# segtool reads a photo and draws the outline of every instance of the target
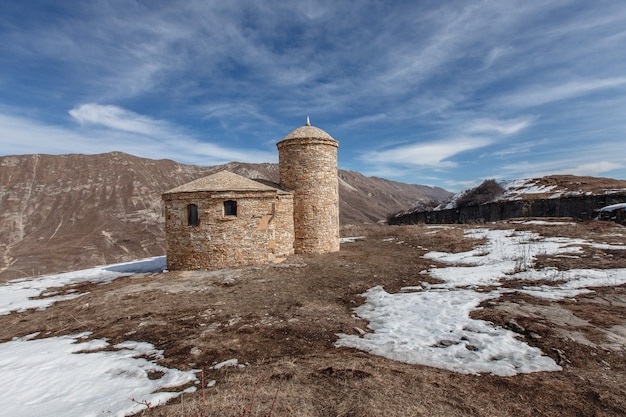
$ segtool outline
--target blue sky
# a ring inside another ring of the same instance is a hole
[[[4,0],[0,5],[0,155],[40,153],[102,153],[116,150],[151,158],[166,158],[189,164],[214,165],[231,161],[277,162],[276,142],[310,117],[312,124],[325,130],[340,142],[339,167],[404,182],[438,186],[454,191],[474,186],[487,178],[512,179],[554,174],[592,175],[626,179],[626,1],[509,0],[505,1],[248,1],[174,0],[116,1]]]

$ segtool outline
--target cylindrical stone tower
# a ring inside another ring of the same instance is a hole
[[[337,159],[338,142],[323,130],[310,125],[307,117],[307,124],[294,130],[278,142],[280,181],[282,185],[294,191],[294,228],[295,240],[294,247],[295,253],[325,253],[339,251],[339,205]]]

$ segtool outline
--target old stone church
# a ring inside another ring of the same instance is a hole
[[[339,207],[337,161],[338,142],[322,129],[311,126],[307,118],[307,124],[294,130],[278,142],[280,184],[261,183],[230,172],[224,171],[187,183],[164,193],[167,268],[171,270],[192,269],[211,269],[277,262],[294,253],[327,253],[339,250]]]

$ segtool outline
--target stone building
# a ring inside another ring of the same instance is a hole
[[[297,128],[282,139],[277,145],[279,153],[280,184],[294,191],[294,211],[295,249],[296,253],[323,253],[339,251],[339,208],[337,158],[338,143],[326,132],[309,124],[307,119],[307,125]]]
[[[270,185],[224,171],[187,183],[164,193],[167,268],[171,270],[192,269],[214,269],[280,261],[292,253],[327,253],[339,250],[339,207],[337,161],[338,142],[321,129],[310,125],[307,118],[307,124],[291,132],[278,143],[280,184]]]

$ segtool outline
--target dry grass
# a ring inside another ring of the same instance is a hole
[[[484,242],[465,238],[464,231],[477,226],[436,227],[419,225],[409,226],[354,228],[343,230],[342,236],[366,236],[356,242],[343,244],[341,252],[317,256],[294,256],[282,265],[207,272],[178,272],[121,278],[109,284],[92,286],[84,297],[55,304],[48,309],[0,316],[0,341],[41,331],[41,337],[90,331],[95,338],[107,337],[112,345],[128,339],[151,342],[166,355],[160,364],[181,369],[205,369],[205,383],[213,379],[216,385],[202,390],[176,398],[169,404],[144,411],[142,415],[169,417],[192,416],[413,416],[620,416],[626,408],[626,357],[605,340],[615,326],[626,322],[626,287],[598,289],[594,294],[553,303],[514,293],[486,303],[472,315],[506,327],[512,318],[526,330],[519,335],[557,360],[567,360],[564,371],[503,378],[489,375],[475,376],[395,362],[351,349],[333,347],[338,333],[355,333],[355,327],[367,330],[367,323],[354,315],[352,309],[363,303],[362,292],[378,284],[391,293],[429,279],[423,272],[434,262],[420,257],[427,251],[461,252]],[[616,243],[624,240],[626,228],[612,224],[583,223],[574,225],[554,226],[503,224],[482,226],[536,231],[545,235],[563,235]],[[612,267],[626,267],[626,257],[598,249],[584,253],[587,262],[604,254]],[[246,367],[211,370],[213,364],[236,357]],[[538,262],[568,268],[584,261],[545,258]],[[562,318],[572,314],[590,322],[583,328],[573,328]],[[580,333],[595,344],[594,348],[576,341]]]

